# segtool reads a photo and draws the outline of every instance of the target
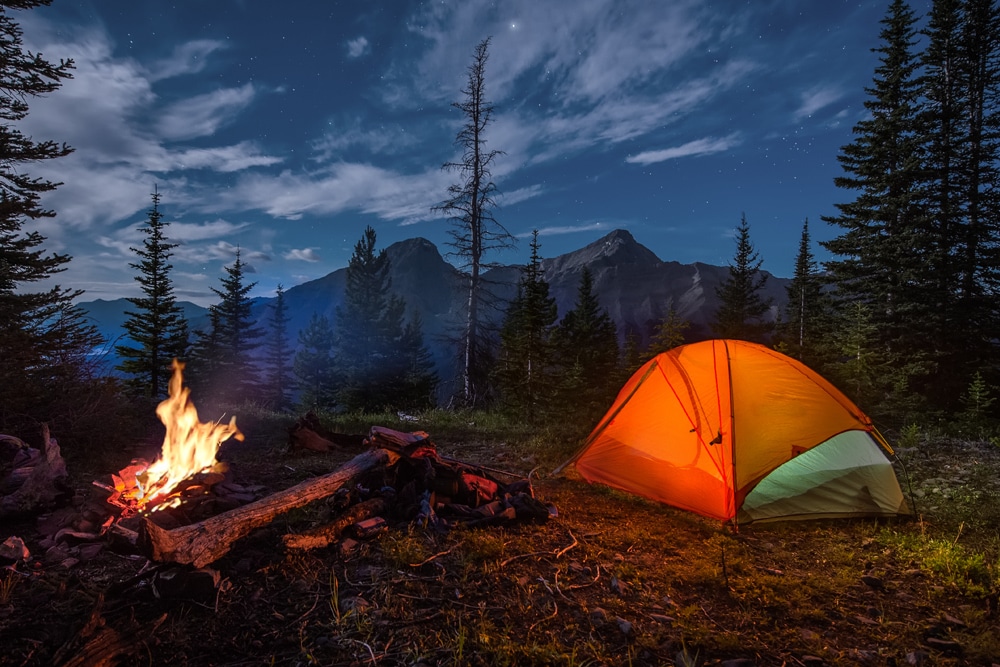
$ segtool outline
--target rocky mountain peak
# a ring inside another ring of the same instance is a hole
[[[583,266],[589,266],[593,269],[604,266],[643,265],[651,266],[660,263],[660,259],[650,250],[636,241],[629,231],[618,229],[576,251],[551,259],[551,270],[558,273],[577,270]]]

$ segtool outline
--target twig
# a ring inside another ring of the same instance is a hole
[[[435,554],[418,563],[413,564],[409,564],[410,567],[417,568],[429,563],[434,560],[440,557],[450,554],[454,550],[454,546],[453,548]]]
[[[572,544],[560,550],[555,554],[555,558],[558,559],[567,552],[579,545],[578,541],[571,531],[567,530],[570,536],[573,540]]]
[[[594,579],[590,583],[584,584],[579,584],[570,586],[567,590],[575,590],[592,586],[599,580],[600,576],[600,567],[599,563],[596,567],[596,574]]]
[[[373,665],[378,664],[374,653],[371,647],[366,643],[362,641],[353,639],[349,639],[347,640],[356,643],[358,643],[365,647],[368,651]]]

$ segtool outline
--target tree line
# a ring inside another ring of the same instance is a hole
[[[762,297],[766,277],[745,214],[739,222],[729,275],[716,291],[721,304],[712,321],[713,335],[764,342],[796,357],[832,379],[867,410],[899,424],[933,413],[996,417],[990,390],[998,383],[1000,239],[1000,12],[989,0],[935,0],[922,28],[905,0],[891,0],[876,49],[879,59],[853,139],[838,154],[844,200],[825,221],[840,233],[822,244],[833,259],[816,262],[808,221],[804,221],[786,308],[773,319],[774,305]],[[191,385],[222,402],[255,400],[278,409],[415,410],[435,404],[441,384],[424,341],[421,321],[392,290],[387,258],[370,226],[362,233],[347,268],[344,299],[333,320],[316,314],[292,342],[284,290],[280,284],[265,318],[255,321],[246,268],[239,251],[219,282],[204,331],[191,331],[175,299],[171,277],[173,248],[155,189],[132,266],[141,295],[129,299],[125,340],[115,347],[125,381],[99,376],[89,356],[103,341],[73,302],[82,292],[61,287],[32,291],[30,285],[57,275],[71,258],[44,250],[44,238],[28,224],[55,214],[40,207],[38,198],[58,185],[25,175],[25,164],[66,156],[70,146],[25,137],[11,124],[28,114],[27,100],[53,91],[72,74],[72,60],[53,64],[23,49],[20,29],[8,11],[48,4],[47,0],[0,1],[0,73],[10,94],[0,100],[0,241],[0,426],[10,429],[71,414],[87,414],[87,404],[104,396],[163,397],[173,358],[188,360]],[[541,269],[541,248],[536,231],[513,301],[500,301],[485,276],[492,253],[515,242],[497,216],[492,166],[504,153],[485,144],[494,111],[485,90],[490,41],[485,39],[475,48],[461,102],[454,103],[464,122],[455,139],[461,158],[442,167],[459,176],[436,209],[450,220],[451,252],[465,279],[464,321],[451,340],[459,361],[457,405],[498,408],[529,422],[596,419],[628,376],[657,353],[690,341],[690,325],[670,309],[643,349],[633,331],[621,336],[597,299],[592,273],[583,270],[574,306],[560,318]]]

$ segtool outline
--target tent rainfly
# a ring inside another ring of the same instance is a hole
[[[572,464],[584,479],[717,519],[742,524],[758,521],[838,517],[893,516],[909,511],[888,457],[893,452],[866,415],[833,385],[799,361],[756,343],[719,339],[681,346],[653,357],[631,377],[578,453],[561,467]]]

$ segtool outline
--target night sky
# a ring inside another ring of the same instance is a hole
[[[22,129],[37,140],[65,141],[77,150],[68,158],[27,166],[28,173],[65,183],[42,201],[59,215],[40,224],[49,249],[75,257],[57,282],[86,290],[85,300],[138,295],[129,247],[138,245],[155,186],[171,240],[180,243],[172,259],[177,298],[208,305],[238,246],[258,285],[252,294],[264,296],[344,267],[366,224],[376,228],[380,248],[409,237],[426,237],[446,252],[448,222],[431,211],[459,176],[439,168],[459,155],[453,141],[463,119],[450,103],[460,100],[475,45],[491,35],[486,94],[497,108],[487,147],[504,151],[493,171],[500,193],[497,219],[520,240],[518,250],[492,260],[526,262],[531,231],[539,229],[543,258],[575,250],[620,227],[665,260],[727,264],[735,253],[734,230],[744,212],[766,270],[790,277],[803,221],[807,217],[815,240],[831,238],[836,232],[820,220],[852,195],[834,187],[839,147],[849,142],[877,64],[878,35],[889,1],[754,0],[750,2],[568,0],[333,2],[55,0],[50,7],[18,13],[28,47],[50,59],[75,59],[75,76],[47,98],[34,99]],[[911,3],[918,16],[927,12],[929,1]]]

